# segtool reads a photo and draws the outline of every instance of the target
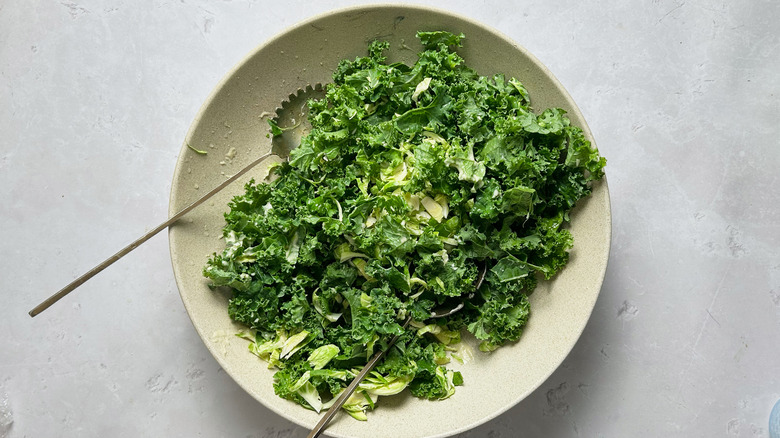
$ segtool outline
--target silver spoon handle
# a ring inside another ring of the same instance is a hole
[[[311,431],[306,438],[316,438],[321,434],[329,423],[339,411],[342,406],[357,388],[360,383],[365,377],[384,356],[385,354],[396,342],[401,335],[396,335],[391,340],[387,347],[375,353],[369,361],[360,371],[353,380],[341,394]],[[410,316],[401,327],[404,331],[412,319]]]
[[[261,156],[197,200],[172,216],[167,220],[134,241],[98,265],[94,267],[42,302],[29,312],[30,317],[34,317],[45,310],[100,272],[142,244],[161,231],[174,223],[187,213],[204,202],[242,176],[252,168],[272,155],[272,153],[268,153]]]
[[[373,369],[376,364],[395,343],[399,339],[400,335],[395,335],[391,340],[386,349],[377,352],[361,370],[350,384],[340,395],[334,403],[311,431],[307,438],[314,438],[318,437],[333,418],[338,412],[341,407],[355,390],[367,374]],[[453,308],[448,310],[433,311],[430,317],[435,319],[449,316],[459,311],[465,306],[463,302]],[[480,289],[483,283],[487,270],[486,266],[484,263],[476,282],[475,291]],[[411,322],[412,318],[408,317],[401,328],[405,330]],[[469,297],[473,296],[473,292]]]

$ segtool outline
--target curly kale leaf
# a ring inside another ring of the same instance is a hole
[[[430,399],[448,398],[464,377],[446,368],[452,343],[458,342],[463,328],[480,340],[480,350],[489,351],[520,339],[531,312],[529,298],[539,280],[553,278],[566,264],[574,241],[567,228],[570,210],[592,190],[592,184],[604,175],[605,160],[559,107],[534,111],[528,92],[519,80],[501,75],[480,76],[458,55],[465,36],[439,31],[417,33],[422,48],[414,65],[386,63],[387,42],[375,41],[368,48],[368,55],[340,62],[322,100],[309,101],[311,130],[285,163],[274,168],[270,180],[246,185],[244,194],[231,200],[223,234],[225,249],[208,260],[203,272],[213,286],[229,289],[228,316],[257,332],[249,350],[278,369],[273,387],[278,395],[314,410],[326,409],[373,353],[388,348],[392,337],[400,338],[344,407],[353,417],[364,420],[379,396],[394,394],[408,387],[413,396]],[[463,310],[446,318],[427,321],[434,307],[465,303]],[[486,276],[479,291],[475,283],[484,269]],[[404,322],[411,317],[413,322],[404,330]],[[287,128],[271,124],[278,133]]]

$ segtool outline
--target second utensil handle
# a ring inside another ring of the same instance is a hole
[[[353,380],[341,394],[316,425],[306,438],[316,438],[323,432],[325,428],[337,413],[346,401],[357,388],[360,383],[365,377],[384,356],[387,351],[393,346],[400,337],[400,335],[396,335],[391,340],[387,347],[374,354],[367,364],[363,367]],[[405,330],[411,321],[412,317],[408,317],[401,329]]]
[[[164,229],[176,222],[184,215],[192,210],[242,176],[251,169],[261,162],[272,155],[271,153],[266,153],[245,167],[200,198],[195,201],[156,227],[134,241],[116,253],[71,282],[56,293],[51,296],[29,311],[29,316],[34,317],[45,310],[65,296],[136,248]]]

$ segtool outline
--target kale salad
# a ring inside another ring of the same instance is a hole
[[[459,360],[461,331],[467,331],[480,341],[479,349],[488,352],[519,339],[531,313],[528,297],[539,282],[553,278],[566,264],[574,241],[567,227],[569,213],[578,200],[590,194],[592,182],[601,178],[606,161],[559,107],[532,112],[528,92],[516,78],[479,76],[456,51],[464,36],[442,31],[417,33],[424,48],[413,65],[386,62],[387,41],[371,42],[366,56],[340,62],[322,100],[309,100],[311,131],[291,153],[289,161],[273,167],[266,182],[246,184],[244,194],[233,198],[225,215],[224,251],[211,256],[203,271],[213,287],[227,287],[232,291],[227,310],[231,319],[245,326],[250,351],[276,370],[273,385],[277,395],[319,412],[329,406],[374,353],[384,348],[395,335],[401,336],[343,407],[356,419],[365,420],[379,397],[407,390],[416,397],[438,400],[449,397],[469,378],[446,367],[451,360]],[[433,308],[465,302],[463,310],[443,319],[429,319]],[[475,290],[482,268],[486,271],[483,285]]]

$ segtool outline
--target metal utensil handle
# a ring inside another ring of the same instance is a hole
[[[387,351],[393,346],[400,337],[400,335],[396,335],[391,340],[387,347],[375,353],[369,361],[360,371],[353,380],[341,394],[311,431],[306,438],[316,438],[323,432],[325,428],[337,413],[346,401],[357,388],[360,383],[365,377],[384,356]],[[410,316],[401,327],[404,331],[412,319]]]
[[[187,213],[204,202],[242,176],[252,168],[274,154],[268,153],[261,156],[203,196],[192,203],[153,229],[131,243],[98,265],[94,267],[45,300],[29,312],[30,317],[34,317],[45,310],[81,285],[106,268],[142,244],[161,231],[174,223]]]
[[[323,431],[349,397],[356,389],[365,376],[373,369],[376,364],[395,343],[399,339],[400,335],[396,335],[390,342],[386,348],[376,353],[361,370],[350,384],[340,395],[334,403],[311,431],[307,438],[317,438]],[[442,318],[453,314],[459,311],[464,307],[464,303],[461,303],[454,308],[447,311],[438,313],[433,312],[430,318]],[[475,291],[481,288],[487,271],[486,265],[483,264],[481,272],[476,280]],[[403,331],[411,323],[412,318],[408,317],[402,327]],[[473,292],[469,297],[473,296]]]

